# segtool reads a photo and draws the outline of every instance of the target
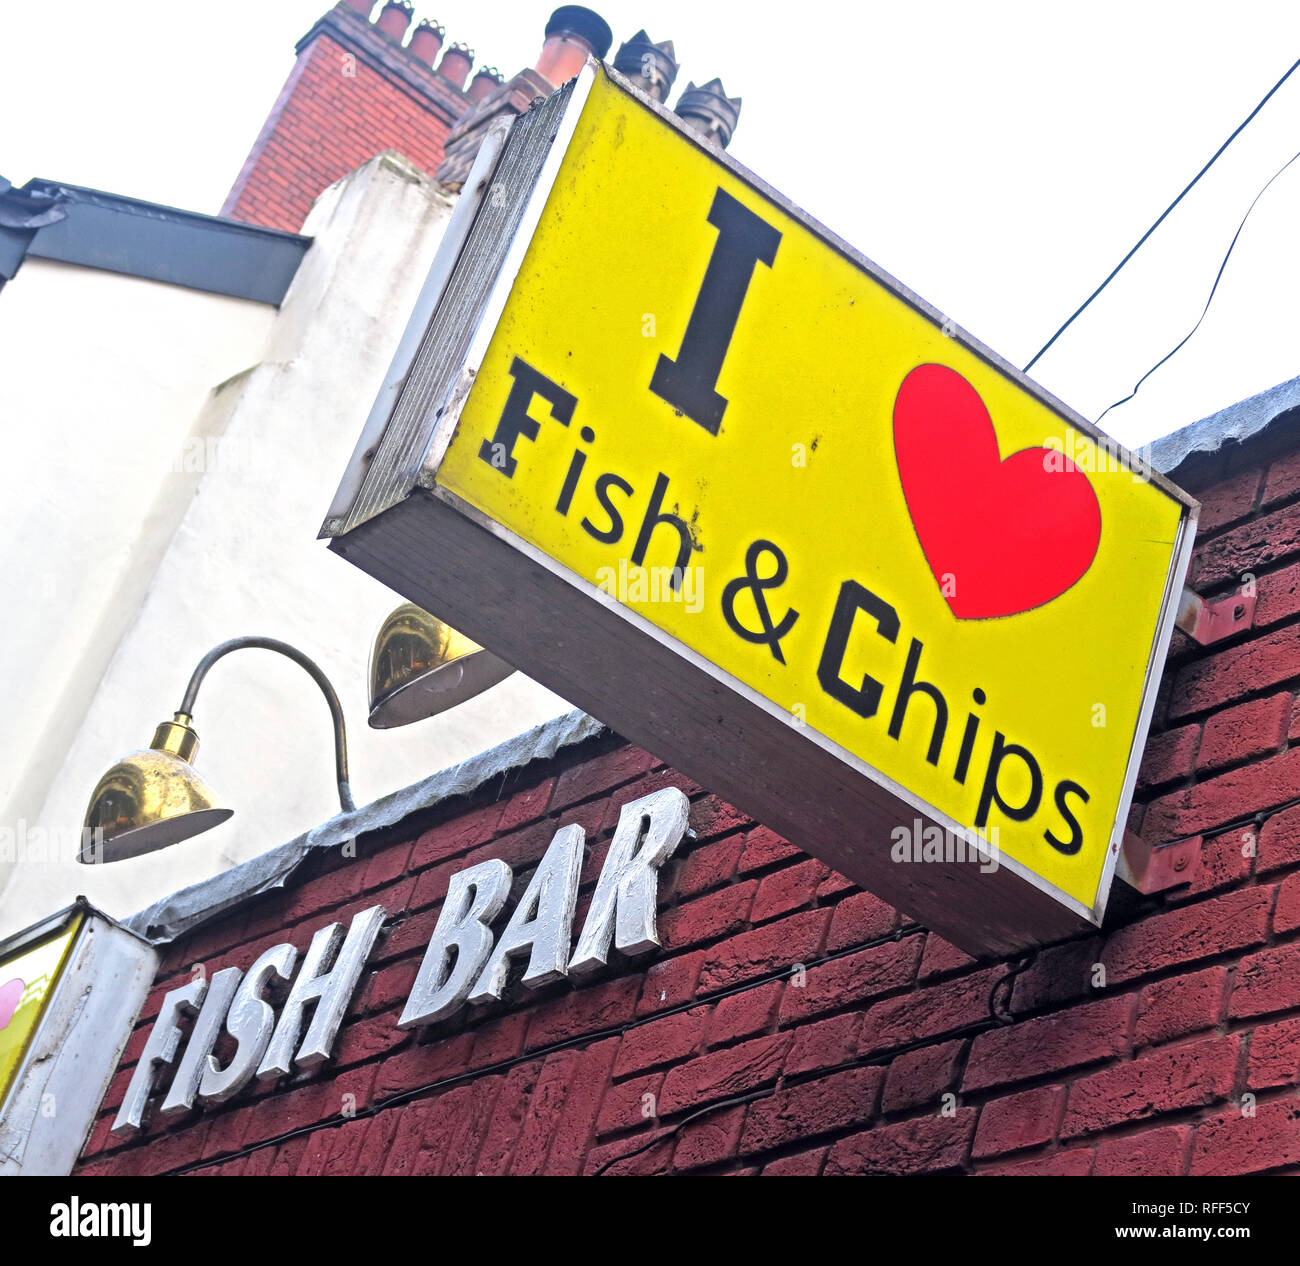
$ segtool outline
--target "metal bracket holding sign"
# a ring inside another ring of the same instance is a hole
[[[1194,536],[1196,503],[613,72],[593,60],[572,82],[517,121],[487,170],[474,209],[439,251],[437,303],[402,343],[417,348],[381,430],[373,417],[324,527],[335,551],[857,882],[973,953],[1006,953],[1101,922]]]
[[[1131,830],[1125,834],[1121,857],[1116,870],[1116,877],[1146,896],[1191,883],[1199,870],[1202,853],[1202,836],[1197,836],[1162,845],[1153,845]]]
[[[1198,645],[1208,646],[1250,629],[1253,625],[1257,595],[1252,587],[1247,587],[1226,597],[1209,603],[1189,588],[1184,588],[1181,595],[1176,626]]]

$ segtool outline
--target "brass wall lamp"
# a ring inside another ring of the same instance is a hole
[[[289,644],[271,638],[248,636],[228,640],[211,649],[196,666],[174,719],[158,724],[149,749],[129,753],[99,780],[89,803],[78,860],[87,864],[126,860],[176,844],[222,823],[233,816],[193,768],[200,740],[191,723],[197,693],[211,666],[230,652],[250,647],[274,651],[300,664],[316,681],[329,706],[334,732],[336,775],[340,804],[345,812],[355,808],[349,782],[345,721],[338,697],[324,673],[310,658]],[[394,610],[380,626],[370,662],[370,727],[381,729],[400,727],[445,712],[507,678],[515,669],[415,604],[405,603]]]
[[[449,710],[506,679],[515,669],[442,621],[412,603],[403,604],[390,613],[379,629],[370,661],[370,728],[385,729],[407,725]]]
[[[196,666],[174,719],[158,725],[149,749],[128,754],[99,780],[89,803],[78,861],[90,864],[128,859],[161,849],[213,828],[233,816],[192,768],[198,749],[198,735],[190,725],[199,688],[211,667],[228,653],[249,647],[274,651],[298,663],[312,676],[327,701],[333,725],[336,774],[340,804],[344,812],[356,808],[349,785],[345,723],[338,696],[322,670],[307,656],[289,644],[271,638],[249,636],[232,639],[213,647]]]

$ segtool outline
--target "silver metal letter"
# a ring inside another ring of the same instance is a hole
[[[658,947],[656,913],[659,867],[671,856],[686,832],[690,801],[680,789],[667,787],[624,806],[592,899],[587,918],[569,966],[570,973],[585,973],[605,964],[611,943],[624,954],[635,954]]]
[[[238,1093],[252,1078],[271,1038],[276,1022],[275,1010],[260,996],[272,973],[288,981],[297,958],[297,951],[291,944],[283,943],[266,951],[255,960],[231,1001],[226,1017],[226,1030],[237,1042],[237,1050],[223,1070],[210,1054],[198,1088],[199,1101],[206,1104],[226,1101]]]
[[[168,1092],[160,1108],[161,1116],[168,1117],[183,1114],[191,1109],[205,1068],[242,975],[241,969],[231,967],[218,972],[211,978],[202,1007],[192,1028],[187,1044]]]
[[[565,977],[586,834],[581,826],[574,824],[560,829],[554,837],[467,1000],[476,1005],[500,999],[508,977],[511,959],[531,950],[522,983],[532,988]]]
[[[356,914],[339,948],[343,925],[335,923],[317,931],[309,946],[256,1076],[260,1079],[285,1076],[294,1068],[312,1069],[326,1060],[360,975],[387,912],[378,905]],[[307,1003],[316,1002],[314,1014],[301,1046],[297,1046]]]
[[[139,1130],[157,1065],[169,1065],[175,1060],[182,1034],[177,1021],[182,1014],[196,1012],[201,1004],[208,986],[207,979],[198,978],[165,995],[157,1018],[146,1042],[111,1130],[115,1134]]]
[[[448,1015],[462,1005],[491,951],[494,939],[488,925],[508,898],[512,877],[511,868],[501,859],[491,859],[454,874],[449,881],[448,892],[417,977],[397,1027],[405,1029],[427,1024]],[[454,949],[454,964],[448,962]]]

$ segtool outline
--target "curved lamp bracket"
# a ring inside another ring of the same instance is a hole
[[[314,661],[291,645],[276,639],[256,636],[242,636],[220,643],[205,654],[193,671],[178,712],[192,718],[194,704],[200,687],[208,672],[217,661],[234,651],[249,648],[264,649],[278,653],[300,665],[314,680],[324,696],[330,711],[333,726],[336,775],[340,803],[343,811],[353,811],[356,806],[350,789],[345,722],[341,705],[336,693],[325,674]]]

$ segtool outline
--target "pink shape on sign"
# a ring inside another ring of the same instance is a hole
[[[19,978],[14,978],[0,986],[0,1030],[6,1028],[12,1019],[19,1005],[26,986],[25,982]]]

